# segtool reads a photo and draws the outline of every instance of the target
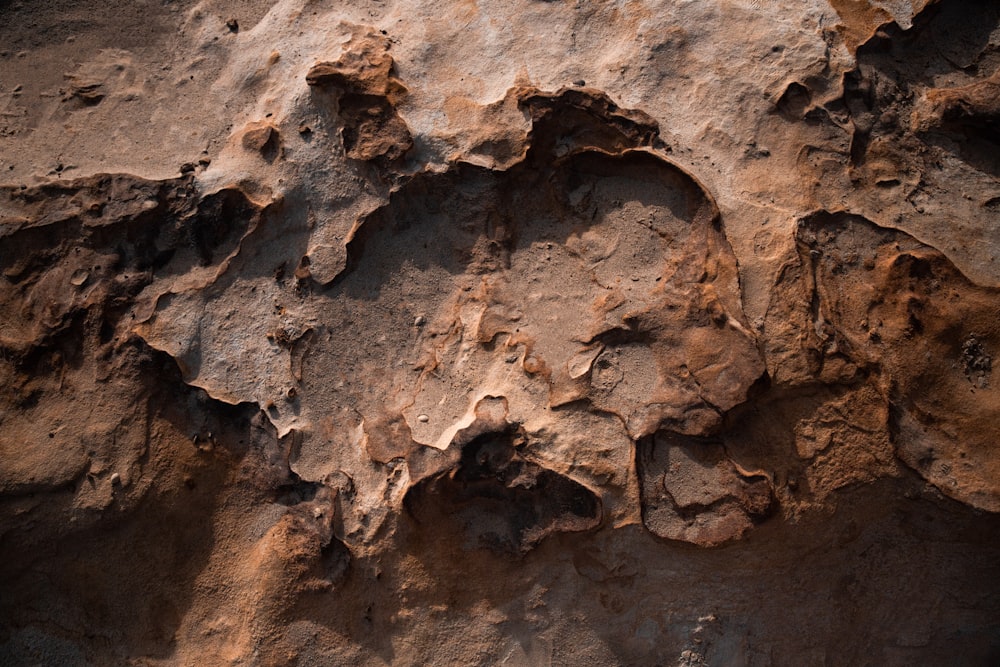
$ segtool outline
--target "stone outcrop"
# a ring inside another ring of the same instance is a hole
[[[989,664],[999,656],[1000,396],[993,368],[1000,341],[998,133],[1000,13],[992,2],[792,2],[433,4],[412,0],[332,6],[294,0],[169,2],[138,16],[128,3],[85,3],[64,12],[41,2],[5,5],[0,55],[0,401],[0,664]]]

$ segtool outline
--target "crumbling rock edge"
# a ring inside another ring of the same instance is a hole
[[[907,264],[918,291],[952,289],[970,295],[962,351],[981,355],[961,368],[979,391],[968,432],[987,435],[993,415],[988,351],[998,343],[997,332],[982,318],[997,295],[970,283],[941,254],[907,236],[846,213],[818,212],[801,220],[796,237],[799,250],[778,277],[763,334],[752,333],[742,311],[738,266],[724,234],[718,209],[703,185],[649,146],[661,146],[655,121],[640,112],[621,109],[599,91],[569,88],[550,94],[521,87],[507,92],[532,119],[520,159],[498,169],[460,162],[443,172],[396,175],[386,203],[357,221],[346,241],[344,269],[325,285],[314,282],[304,253],[291,277],[283,264],[269,279],[292,282],[293,309],[273,301],[272,326],[260,337],[213,315],[245,276],[241,251],[263,227],[280,230],[286,209],[282,199],[260,204],[236,185],[199,196],[190,177],[157,183],[110,175],[6,192],[21,216],[5,220],[4,233],[16,240],[38,228],[100,229],[124,225],[146,233],[143,286],[125,305],[135,322],[117,334],[122,341],[134,333],[175,359],[186,382],[231,405],[254,403],[275,426],[294,478],[353,498],[338,500],[339,537],[358,548],[372,540],[405,505],[418,517],[435,496],[465,498],[468,529],[490,516],[534,514],[539,522],[479,534],[474,542],[521,554],[553,530],[579,530],[641,522],[656,535],[711,547],[740,537],[782,505],[773,486],[779,474],[753,465],[754,451],[742,451],[729,427],[748,399],[766,404],[769,385],[823,387],[857,410],[874,410],[865,439],[879,433],[896,457],[876,454],[878,465],[852,471],[849,457],[816,474],[837,480],[822,495],[856,480],[897,474],[896,456],[951,497],[994,512],[999,509],[988,443],[950,447],[930,424],[948,418],[914,403],[915,387],[945,370],[912,369],[891,350],[923,332],[926,297],[908,296],[905,315],[886,312],[873,327],[892,329],[894,339],[872,330],[863,341],[844,323],[869,320],[899,282],[897,267]],[[415,287],[403,297],[416,316],[396,317],[394,343],[366,347],[365,332],[378,325],[363,312],[378,305],[383,282],[401,278]],[[859,436],[853,423],[833,428],[821,421],[793,437],[806,460]],[[690,475],[669,481],[687,457],[708,457],[718,472],[702,484],[725,495],[686,502],[678,496]],[[392,368],[392,359],[410,344],[414,361],[396,375],[350,389],[329,383],[342,366]],[[487,470],[525,499],[478,507],[477,477],[469,470]],[[564,435],[595,419],[616,445],[576,443],[572,470],[566,467]],[[574,519],[545,518],[553,483],[600,509],[574,511]],[[871,304],[842,305],[840,294],[860,295],[852,271],[885,273]],[[458,463],[490,442],[502,442],[515,428],[521,444],[475,463]],[[532,293],[530,285],[553,274],[584,288],[568,293]],[[480,425],[479,409],[498,400],[505,406],[492,431]],[[30,251],[4,269],[8,280],[20,282],[32,266]],[[611,448],[610,465],[589,469],[581,450]],[[212,358],[233,334],[239,336],[239,366],[230,357]],[[615,255],[621,238],[625,248],[649,247],[650,256],[638,259]],[[53,320],[30,336],[41,346],[62,326]],[[345,347],[331,341],[340,326],[361,326]],[[450,240],[421,258],[419,237]],[[953,336],[951,317],[934,312],[934,329]],[[23,356],[30,352],[7,337],[3,348]],[[786,516],[797,512],[798,501],[783,506]],[[799,445],[804,436],[825,446]],[[553,339],[545,317],[560,329]],[[392,159],[377,164],[389,173]]]

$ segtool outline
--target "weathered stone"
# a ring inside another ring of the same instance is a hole
[[[160,3],[84,0],[74,3],[5,3],[0,34],[0,398],[0,664],[735,664],[991,664],[996,662],[1000,548],[1000,394],[994,373],[1000,340],[998,73],[1000,6],[990,0],[753,0],[477,3],[182,0]]]

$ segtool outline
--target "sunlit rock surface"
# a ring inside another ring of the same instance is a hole
[[[23,665],[411,665],[988,665],[1000,661],[1000,396],[993,368],[1000,340],[1000,6],[986,0],[437,3],[192,0],[41,2],[0,0],[0,664]]]

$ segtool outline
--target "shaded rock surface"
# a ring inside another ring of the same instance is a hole
[[[649,665],[992,664],[1000,659],[1000,399],[994,371],[1000,340],[998,135],[1000,14],[993,2],[776,2],[467,4],[204,0],[157,3],[0,3],[0,407],[0,664],[398,664]]]

